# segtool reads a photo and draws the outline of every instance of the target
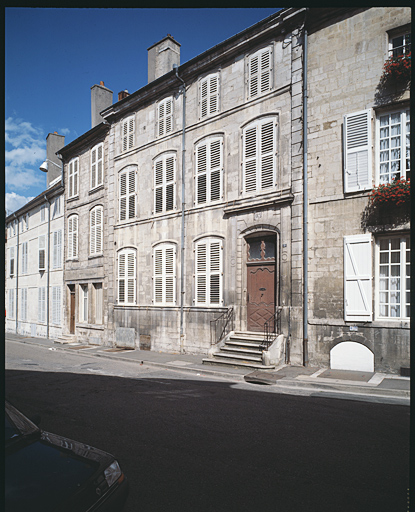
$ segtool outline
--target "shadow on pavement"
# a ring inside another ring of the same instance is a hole
[[[6,398],[28,416],[41,415],[41,428],[100,448],[111,453],[118,459],[130,482],[130,494],[124,512],[193,511],[225,512],[258,511],[355,512],[405,510],[409,467],[409,407],[277,394],[238,388],[236,384],[200,380],[149,378],[126,379],[112,376],[8,370],[5,374]]]

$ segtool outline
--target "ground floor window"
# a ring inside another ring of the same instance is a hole
[[[61,287],[59,286],[56,286],[52,287],[52,323],[56,325],[60,325],[61,321]]]
[[[79,311],[79,321],[82,322],[88,322],[88,285],[86,284],[84,285],[80,285],[80,290]]]
[[[377,243],[378,255],[378,315],[382,318],[409,318],[410,314],[410,240],[409,236],[394,237],[380,238]]]
[[[13,319],[14,317],[14,305],[15,301],[14,298],[15,294],[15,290],[14,289],[10,289],[8,293],[8,310],[7,315],[9,319]]]
[[[20,301],[21,305],[21,321],[27,321],[27,294],[28,290],[27,288],[23,288],[22,290],[21,288],[21,297]]]
[[[94,297],[94,323],[97,324],[102,324],[102,320],[103,298],[103,294],[102,283],[94,283],[93,285]]]

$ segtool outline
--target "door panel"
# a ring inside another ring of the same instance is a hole
[[[75,333],[75,290],[70,289],[70,333],[73,334]]]
[[[248,301],[247,305],[248,323],[248,330],[251,331],[263,332],[264,324],[275,311],[275,264],[268,264],[259,266],[248,266]]]
[[[247,327],[249,331],[263,332],[265,322],[272,316],[275,311],[276,300],[275,267],[276,251],[275,236],[262,236],[251,238],[247,240],[247,304]]]

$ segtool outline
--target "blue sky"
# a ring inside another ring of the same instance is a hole
[[[46,176],[38,169],[46,157],[46,135],[55,131],[64,136],[66,145],[91,128],[90,87],[102,81],[114,92],[113,101],[117,101],[119,91],[127,89],[131,94],[147,84],[147,48],[170,33],[181,45],[181,64],[279,10],[278,8],[124,9],[24,8],[5,8],[5,168],[6,190],[5,206],[8,214],[19,208],[46,188]]]

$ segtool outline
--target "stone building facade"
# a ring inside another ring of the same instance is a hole
[[[369,196],[374,186],[392,181],[395,176],[409,179],[409,90],[407,82],[398,83],[395,79],[390,86],[382,84],[381,78],[385,61],[393,54],[399,55],[410,51],[411,9],[403,7],[379,7],[359,9],[311,9],[308,21],[308,59],[307,70],[308,92],[308,208],[309,226],[308,233],[309,341],[309,356],[311,364],[343,368],[398,372],[409,364],[409,220],[405,212],[393,205],[388,207],[390,216],[382,219],[370,214]]]
[[[64,207],[63,187],[61,181],[62,167],[55,153],[64,143],[64,137],[54,132],[47,136],[47,160],[48,164],[47,189],[15,212],[6,218],[6,248],[5,299],[6,311],[5,328],[7,332],[14,332],[28,336],[52,337],[57,338],[62,334],[63,311],[62,307],[63,279]]]

